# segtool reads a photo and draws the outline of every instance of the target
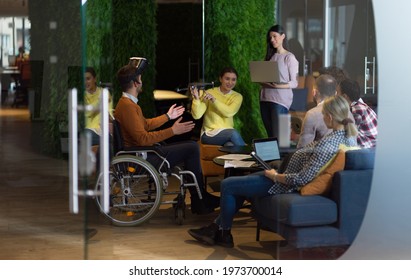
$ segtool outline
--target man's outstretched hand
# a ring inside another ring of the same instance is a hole
[[[181,122],[182,118],[181,116],[178,120],[176,120],[172,127],[172,128],[174,135],[178,135],[191,131],[194,127],[195,125],[193,121]]]
[[[176,107],[176,104],[173,104],[169,109],[167,113],[167,114],[170,119],[171,120],[175,119],[182,115],[185,110],[186,109],[182,106],[180,106]]]

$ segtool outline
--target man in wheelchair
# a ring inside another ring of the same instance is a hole
[[[125,147],[145,146],[152,146],[173,136],[182,134],[191,131],[195,125],[192,121],[182,122],[182,115],[185,109],[183,106],[172,105],[167,113],[150,119],[145,118],[141,108],[138,104],[138,98],[142,91],[142,81],[141,76],[147,64],[146,58],[135,58],[134,62],[120,68],[117,74],[117,77],[123,93],[116,107],[114,116],[121,128],[121,133]],[[161,145],[157,148],[164,156],[172,168],[183,163],[185,169],[194,173],[201,191],[202,199],[199,198],[198,193],[195,187],[188,187],[191,197],[191,211],[195,214],[207,214],[213,212],[215,208],[219,207],[219,197],[207,193],[204,184],[200,161],[199,149],[198,144],[194,141],[182,141],[176,143]],[[152,154],[148,154],[147,159],[153,166],[158,167],[160,163],[159,158]],[[171,127],[161,130],[153,131],[165,123],[173,119],[177,119]]]

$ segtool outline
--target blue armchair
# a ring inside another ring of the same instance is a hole
[[[275,232],[282,236],[288,244],[297,248],[307,248],[323,246],[331,246],[348,245],[352,243],[361,225],[367,205],[372,181],[375,155],[375,149],[348,150],[346,154],[345,169],[334,174],[331,192],[328,196],[315,195],[305,196],[298,193],[284,194],[252,199],[252,215],[257,221],[257,232],[256,236],[258,242],[261,229]]]

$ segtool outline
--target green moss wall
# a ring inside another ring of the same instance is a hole
[[[112,52],[114,75],[120,67],[128,63],[130,57],[137,56],[148,58],[149,65],[143,74],[143,95],[139,100],[139,104],[143,109],[146,117],[153,117],[155,112],[152,92],[155,87],[155,82],[156,46],[157,42],[156,21],[156,17],[157,5],[155,1],[147,0],[132,1],[128,0],[113,0],[112,14],[113,12],[112,27],[113,51]],[[116,102],[121,94],[116,77],[114,80],[114,92],[115,96],[114,101]]]
[[[250,142],[252,138],[265,137],[266,133],[262,123],[259,111],[259,85],[252,83],[249,76],[249,61],[254,60],[263,60],[266,49],[265,38],[267,30],[273,25],[275,21],[274,12],[275,0],[256,0],[252,1],[234,0],[215,0],[211,1],[206,1],[205,46],[205,68],[206,80],[211,80],[218,81],[218,75],[221,69],[226,66],[232,66],[238,71],[239,75],[236,90],[241,93],[244,97],[243,105],[235,118],[235,127],[240,130],[247,143]]]
[[[85,14],[84,21],[85,31],[83,35],[86,43],[85,46],[85,65],[88,66],[94,67],[98,75],[98,80],[107,83],[112,83],[113,67],[112,55],[113,51],[112,28],[112,0],[87,0],[85,8]]]

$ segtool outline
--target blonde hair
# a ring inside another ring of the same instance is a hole
[[[327,98],[324,102],[323,107],[323,112],[329,114],[333,117],[333,121],[343,125],[346,132],[346,137],[356,137],[358,133],[357,128],[352,119],[349,117],[350,107],[348,103],[344,97],[338,95]]]

